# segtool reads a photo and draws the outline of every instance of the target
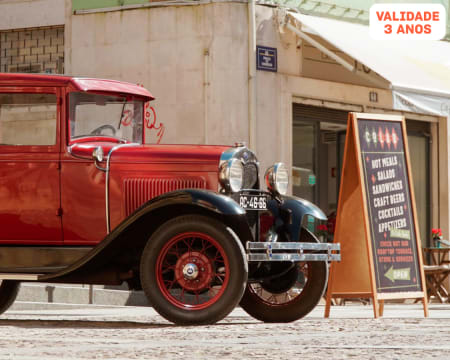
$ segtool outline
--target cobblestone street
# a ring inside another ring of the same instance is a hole
[[[282,359],[305,358],[310,359],[325,358],[332,359],[355,358],[376,359],[380,358],[397,359],[409,359],[448,358],[450,353],[450,305],[432,304],[430,308],[430,318],[423,318],[422,305],[386,305],[384,319],[372,319],[372,307],[352,304],[332,308],[330,319],[323,319],[324,306],[319,306],[305,319],[290,324],[266,324],[256,321],[238,309],[216,326],[178,327],[167,322],[150,308],[128,307],[90,307],[63,309],[25,310],[15,307],[3,315],[0,321],[0,359],[156,359],[179,358],[202,359]]]

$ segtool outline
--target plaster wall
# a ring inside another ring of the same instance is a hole
[[[2,0],[0,3],[0,30],[5,30],[26,28],[62,25],[65,23],[65,0]]]
[[[157,98],[151,104],[156,112],[150,114],[150,121],[156,128],[146,130],[147,142],[203,144],[231,144],[239,140],[248,141],[248,87],[248,48],[247,5],[231,3],[215,3],[201,6],[176,6],[76,15],[67,14],[66,25],[71,30],[66,32],[66,70],[72,74],[110,78],[142,84]],[[162,136],[158,129],[161,125],[165,128]]]

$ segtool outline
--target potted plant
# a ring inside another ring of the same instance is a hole
[[[441,244],[442,236],[442,232],[440,228],[433,228],[431,234],[432,232],[432,237],[434,244],[435,247],[439,248]]]

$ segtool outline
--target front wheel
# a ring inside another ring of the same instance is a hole
[[[143,252],[140,269],[142,287],[150,302],[158,313],[168,320],[177,324],[188,325],[210,324],[219,321],[229,314],[239,302],[245,289],[248,273],[248,269],[243,246],[226,228],[222,223],[208,217],[189,215],[176,218],[165,223],[150,238]]]
[[[16,281],[6,280],[2,280],[4,281],[0,281],[0,314],[1,314],[7,310],[14,302],[18,294],[20,287],[20,282]]]
[[[240,304],[241,306],[248,314],[257,319],[266,322],[291,322],[299,319],[303,317],[313,310],[321,298],[327,285],[328,273],[328,266],[326,262],[322,261],[311,261],[309,262],[299,262],[285,272],[282,276],[256,283],[249,283]],[[302,229],[300,242],[317,242],[317,240],[307,229]]]

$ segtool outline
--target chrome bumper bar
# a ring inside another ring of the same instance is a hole
[[[328,243],[309,243],[287,242],[248,242],[246,246],[247,250],[247,260],[249,261],[340,261],[341,257],[340,253],[332,253],[340,251],[340,244]],[[284,250],[289,252],[280,252]]]

